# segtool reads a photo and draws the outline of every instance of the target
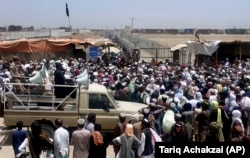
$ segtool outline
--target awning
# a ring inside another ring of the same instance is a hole
[[[210,56],[218,49],[220,41],[203,42],[199,42],[187,41],[188,49],[193,51],[195,55],[196,54],[197,56],[197,54],[201,54]]]
[[[171,52],[172,50],[172,52],[180,49],[183,48],[187,47],[187,45],[185,44],[179,44],[175,46],[170,49]]]
[[[22,39],[10,41],[4,41],[0,42],[0,52],[7,52],[14,53],[12,52],[18,53],[20,52],[24,53],[28,53],[47,52],[64,52],[68,49],[70,44],[85,44],[86,42],[85,40],[65,38],[66,39],[26,39],[24,38]]]
[[[99,38],[101,39],[86,39],[86,42],[90,44],[91,45],[99,47],[112,46],[116,46],[115,43],[114,44],[111,40],[103,38]]]
[[[121,52],[121,50],[115,47],[110,46],[112,47],[107,47],[102,50],[101,52],[104,53],[116,53],[116,54]]]

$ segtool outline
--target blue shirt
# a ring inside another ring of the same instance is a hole
[[[13,132],[12,139],[12,144],[15,154],[15,155],[19,153],[19,152],[18,148],[27,136],[27,132],[23,130],[17,130]]]

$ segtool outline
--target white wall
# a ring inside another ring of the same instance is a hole
[[[38,30],[34,31],[24,31],[2,32],[1,33],[0,39],[3,40],[14,40],[24,38],[37,38],[46,37],[50,37],[51,33],[50,34],[50,30]]]
[[[22,31],[4,32],[0,32],[0,40],[15,40],[23,38],[37,38],[54,37],[65,37],[72,36],[72,32],[65,32],[65,30],[63,29],[52,29],[54,30],[46,29],[40,29],[42,30],[28,31]]]

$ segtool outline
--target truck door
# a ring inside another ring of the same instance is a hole
[[[119,115],[116,108],[114,107],[113,106],[106,95],[104,94],[89,94],[89,112],[97,113],[96,114],[97,119],[96,121],[101,123],[102,125],[103,130],[112,130],[117,121]]]

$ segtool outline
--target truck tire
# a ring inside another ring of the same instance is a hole
[[[45,124],[41,124],[41,128],[43,133],[48,136],[48,137],[53,139],[54,137],[55,130],[52,126]]]

